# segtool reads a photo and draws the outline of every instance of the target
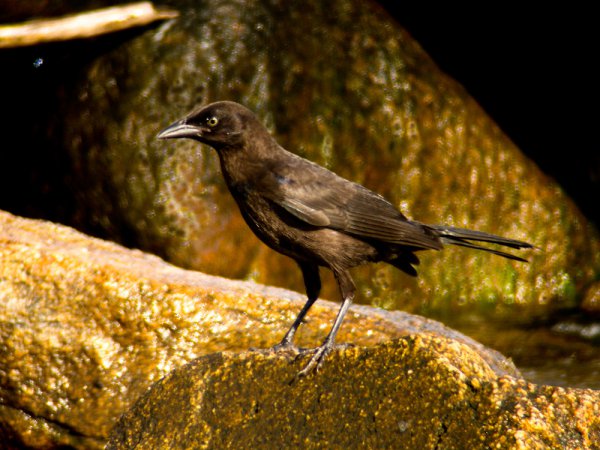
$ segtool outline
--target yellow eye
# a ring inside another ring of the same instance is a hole
[[[216,126],[217,125],[219,121],[217,117],[213,116],[207,118],[206,122],[208,126],[212,128]]]

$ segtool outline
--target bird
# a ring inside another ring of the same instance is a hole
[[[298,375],[303,376],[317,370],[335,346],[336,335],[357,292],[349,269],[369,263],[385,262],[412,276],[418,275],[415,267],[419,262],[416,252],[424,250],[441,250],[448,244],[481,250],[517,261],[527,261],[521,257],[479,243],[490,243],[514,249],[532,248],[530,243],[478,231],[442,225],[429,225],[408,219],[391,203],[380,195],[282,147],[254,113],[246,107],[233,101],[218,101],[198,108],[165,128],[156,137],[160,139],[175,139],[188,138],[216,149],[225,182],[248,226],[261,241],[274,250],[293,259],[298,265],[303,276],[307,300],[284,337],[273,349],[301,351],[293,344],[294,336],[309,310],[319,297],[321,286],[319,266],[332,270],[341,295],[341,305],[330,331],[320,345],[314,349],[308,362]]]

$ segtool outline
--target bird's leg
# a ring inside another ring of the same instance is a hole
[[[293,343],[293,339],[296,332],[310,308],[318,298],[321,287],[321,282],[319,274],[318,266],[303,262],[298,261],[304,279],[305,287],[308,299],[290,328],[285,335],[281,342],[273,347],[273,351],[277,351],[287,349],[296,349]]]
[[[355,293],[355,286],[349,272],[346,270],[340,271],[334,270],[334,274],[336,278],[342,297],[342,304],[333,325],[331,330],[323,342],[321,346],[318,347],[306,366],[298,373],[298,377],[307,375],[314,370],[317,370],[322,363],[327,355],[333,349],[336,335],[343,321],[345,315],[353,300]]]

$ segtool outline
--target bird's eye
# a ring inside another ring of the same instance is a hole
[[[207,125],[212,128],[216,126],[219,123],[219,119],[217,118],[218,117],[212,116],[206,119],[206,121]]]

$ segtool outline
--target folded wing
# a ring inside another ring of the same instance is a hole
[[[272,201],[297,218],[313,226],[331,228],[367,240],[373,240],[393,244],[425,249],[441,249],[442,245],[436,233],[421,224],[409,221],[390,203],[382,197],[358,184],[348,181],[321,167],[302,159],[298,158],[292,166],[272,167],[263,176],[261,190]],[[299,164],[303,164],[301,168],[294,167]]]

